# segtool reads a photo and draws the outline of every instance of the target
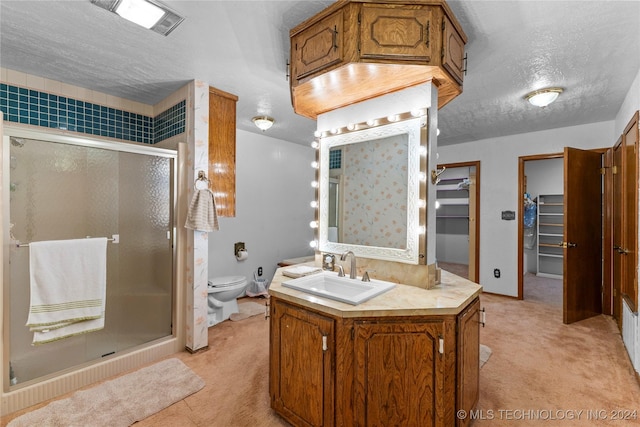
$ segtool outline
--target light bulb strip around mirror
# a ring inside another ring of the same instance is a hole
[[[375,120],[375,125],[359,124],[341,128],[335,134],[322,132],[325,136],[315,141],[317,145],[316,158],[321,168],[316,170],[316,200],[320,202],[315,217],[318,228],[314,228],[314,241],[310,244],[318,251],[339,253],[350,250],[362,257],[414,264],[422,264],[426,262],[425,252],[426,244],[426,206],[427,180],[420,178],[426,176],[427,165],[426,146],[427,142],[426,117],[426,109],[422,109],[420,113],[410,112]],[[363,246],[355,244],[328,242],[328,179],[323,178],[323,172],[328,178],[328,164],[329,152],[332,147],[382,138],[402,134],[408,134],[407,222],[406,249],[371,246]],[[361,131],[356,134],[356,128]]]
[[[385,117],[370,119],[364,122],[354,123],[350,123],[342,127],[323,131],[317,130],[314,135],[317,139],[315,142],[319,139],[368,129],[379,127],[420,117],[426,117],[427,112],[426,108],[423,108],[408,112],[393,114]],[[319,148],[319,144],[313,147],[315,148]]]

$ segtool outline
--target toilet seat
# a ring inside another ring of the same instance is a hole
[[[243,276],[225,276],[221,277],[214,278],[208,281],[208,286],[210,287],[221,288],[225,287],[236,286],[245,282],[246,282],[246,278]]]

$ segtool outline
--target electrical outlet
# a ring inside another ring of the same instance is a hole
[[[258,276],[262,276],[263,272],[263,268],[262,267],[258,267],[257,272]]]
[[[501,274],[500,269],[496,268],[494,270],[494,277],[496,278],[500,278]]]

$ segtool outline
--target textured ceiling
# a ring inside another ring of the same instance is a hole
[[[91,4],[89,0],[53,1],[1,0],[0,5],[0,66],[150,104],[158,102],[190,80],[198,79],[238,96],[238,128],[259,133],[250,121],[253,116],[263,114],[274,116],[277,123],[265,134],[277,138],[307,145],[312,138],[316,123],[293,113],[290,100],[286,65],[289,55],[288,30],[334,2],[293,0],[277,1],[164,1],[167,5],[185,16],[185,21],[167,37],[143,29]],[[463,94],[439,111],[440,145],[513,134],[613,119],[640,66],[640,1],[448,1],[467,34],[468,69]],[[544,109],[533,107],[522,99],[526,92],[546,86],[560,86],[566,89],[556,103]]]

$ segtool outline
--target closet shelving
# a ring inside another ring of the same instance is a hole
[[[459,187],[469,176],[453,175],[453,174],[446,176],[445,172],[445,177],[440,180],[436,187],[439,207],[436,211],[437,227],[439,232],[454,234],[468,234],[469,206],[469,194],[468,189]]]
[[[538,195],[538,207],[537,230],[538,234],[537,257],[537,275],[542,277],[557,278],[559,279],[563,277],[563,249],[561,245],[563,240],[564,230],[564,197],[562,194]]]

